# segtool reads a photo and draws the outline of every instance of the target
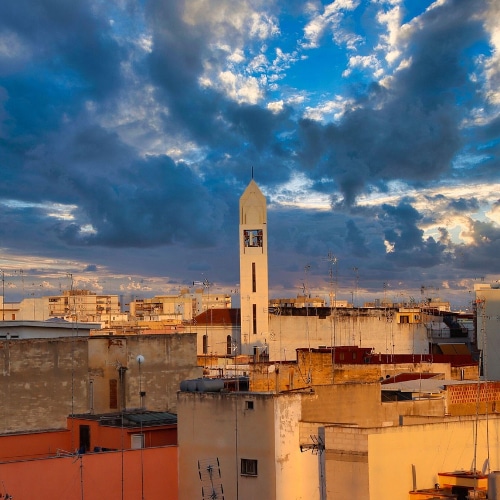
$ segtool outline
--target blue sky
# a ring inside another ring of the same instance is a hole
[[[158,293],[173,293],[197,280],[208,279],[220,293],[236,289],[239,282],[238,245],[238,200],[253,174],[268,200],[270,296],[294,296],[302,291],[327,297],[331,289],[332,258],[339,299],[383,297],[420,300],[423,295],[448,297],[456,307],[468,304],[475,281],[497,280],[500,274],[500,199],[499,192],[500,102],[500,6],[496,1],[445,0],[299,1],[125,0],[108,1],[20,0],[0,4],[0,266],[5,276],[6,299],[67,290],[71,274],[75,285],[100,292],[148,296]]]

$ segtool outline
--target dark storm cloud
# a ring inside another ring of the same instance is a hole
[[[0,117],[2,121],[0,128],[0,154],[3,179],[0,191],[6,197],[36,201],[46,200],[63,201],[56,194],[68,186],[63,183],[58,191],[59,179],[66,177],[64,170],[70,170],[73,165],[64,162],[65,158],[52,158],[51,164],[44,161],[48,151],[65,146],[65,131],[80,119],[85,102],[89,99],[103,99],[118,91],[120,86],[120,50],[110,33],[109,23],[97,16],[88,2],[73,2],[47,1],[35,3],[22,0],[18,2],[3,2],[0,7],[0,36],[15,40],[8,56],[4,52],[0,62]],[[89,150],[99,151],[99,144],[89,146]],[[9,62],[17,59],[23,61],[12,67]]]
[[[221,226],[225,209],[223,202],[217,202],[185,164],[175,164],[169,157],[153,157],[142,160],[137,160],[131,165],[116,170],[116,178],[112,179],[98,174],[87,178],[82,177],[75,182],[81,195],[79,207],[97,233],[88,235],[78,234],[72,225],[61,231],[61,236],[69,242],[79,244],[143,247],[165,244],[183,243],[192,246],[212,246],[217,240],[216,235]]]
[[[493,274],[500,274],[500,263],[498,256],[500,253],[500,230],[497,226],[490,222],[474,221],[470,230],[466,235],[473,240],[473,245],[462,245],[456,248],[456,265],[462,269],[470,270],[481,273],[487,272]]]
[[[110,32],[111,28],[105,17],[100,15],[94,5],[90,2],[78,0],[70,2],[62,0],[46,0],[34,3],[29,0],[22,0],[14,2],[3,2],[0,8],[0,33],[4,34],[15,33],[25,54],[15,54],[22,59],[27,59],[25,69],[36,67],[41,73],[46,72],[54,81],[54,90],[63,88],[77,90],[83,88],[88,92],[95,95],[102,95],[116,89],[119,83],[119,68],[117,54],[119,49]],[[32,56],[28,60],[27,53]]]
[[[366,244],[366,239],[361,230],[357,226],[353,220],[348,220],[346,223],[347,232],[346,237],[346,243],[351,250],[354,256],[359,257],[364,257],[369,255],[370,251]]]
[[[403,202],[397,206],[383,205],[382,207],[386,214],[386,218],[389,219],[389,228],[385,230],[385,239],[392,246],[392,250],[388,255],[389,259],[401,265],[409,267],[432,267],[437,265],[442,262],[445,257],[446,246],[441,241],[437,241],[432,237],[424,238],[424,232],[417,226],[422,216],[412,206]]]
[[[477,89],[467,75],[474,69],[468,51],[484,37],[483,27],[477,17],[477,4],[459,0],[440,5],[423,15],[422,27],[414,30],[409,40],[407,57],[411,59],[411,65],[395,73],[388,89],[372,84],[357,99],[362,106],[347,112],[338,124],[322,126],[307,120],[299,121],[300,158],[309,175],[315,178],[332,175],[343,195],[345,204],[350,205],[371,185],[384,189],[384,182],[399,179],[418,185],[437,179],[442,175],[451,172],[451,162],[463,144],[462,129],[463,112],[474,105]]]
[[[476,198],[466,199],[461,197],[455,200],[450,200],[449,205],[450,209],[457,212],[473,212],[479,210],[479,202]]]
[[[67,122],[79,114],[86,99],[102,99],[120,88],[120,50],[110,33],[110,25],[93,13],[89,2],[64,2],[53,0],[35,3],[22,0],[18,2],[3,2],[0,6],[0,36],[14,41],[9,58],[4,54],[0,61],[0,85],[6,97],[3,103],[3,119],[2,130],[11,140],[0,145],[3,158],[9,158],[14,154],[13,161],[2,168],[17,168],[15,153],[23,153],[22,148],[29,149],[41,142],[44,133],[50,130],[56,131]]]

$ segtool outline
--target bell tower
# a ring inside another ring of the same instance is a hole
[[[268,292],[267,217],[266,199],[255,182],[252,178],[240,199],[239,208],[240,217],[239,226],[240,270],[241,322],[241,332],[242,354],[260,354],[268,341]]]

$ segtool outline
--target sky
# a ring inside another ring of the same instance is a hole
[[[0,265],[5,301],[31,296],[56,294],[71,287],[135,297],[172,293],[205,279],[216,293],[230,293],[238,305],[239,262],[238,202],[252,175],[268,201],[269,284],[271,297],[293,297],[304,293],[360,303],[375,298],[414,302],[429,297],[448,298],[457,309],[470,305],[474,283],[496,281],[500,276],[500,2],[493,0],[338,0],[334,1],[260,0],[18,0],[0,3]]]

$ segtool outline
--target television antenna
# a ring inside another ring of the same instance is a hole
[[[5,485],[3,481],[1,481],[4,492],[4,494],[0,493],[0,499],[10,500],[13,499],[13,496],[8,493],[5,487]]]
[[[210,458],[202,460],[198,460],[198,464],[199,476],[202,483],[202,500],[224,500],[223,489],[221,479],[220,466],[218,458]]]
[[[310,442],[305,443],[300,445],[300,451],[303,452],[311,451],[313,455],[320,455],[324,452],[325,448],[325,444],[322,436],[318,435],[310,435]]]

